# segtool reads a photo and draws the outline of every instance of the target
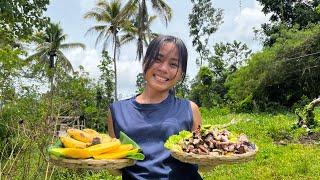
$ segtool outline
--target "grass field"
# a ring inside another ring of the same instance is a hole
[[[231,165],[222,165],[217,167],[213,170],[202,174],[204,179],[287,179],[320,179],[320,149],[319,138],[315,145],[298,143],[301,135],[305,134],[305,129],[292,130],[291,127],[296,121],[296,116],[290,113],[284,114],[231,114],[226,110],[202,110],[203,122],[205,124],[222,124],[230,122],[232,120],[239,122],[228,127],[229,130],[238,133],[245,133],[259,147],[259,151],[256,156],[255,160],[247,163]],[[279,145],[274,142],[284,142]],[[319,113],[317,112],[316,118],[318,118]]]

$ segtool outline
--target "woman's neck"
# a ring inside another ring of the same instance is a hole
[[[152,91],[148,88],[146,87],[144,91],[139,95],[136,97],[136,101],[142,104],[156,104],[161,102],[167,98],[169,94],[169,91],[159,92]]]

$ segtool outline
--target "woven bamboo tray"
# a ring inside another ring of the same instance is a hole
[[[70,159],[57,157],[51,154],[50,158],[50,162],[51,162],[55,165],[73,169],[82,169],[101,170],[117,170],[121,169],[125,167],[131,166],[135,164],[135,160],[129,159],[118,159],[104,160],[84,159]]]
[[[175,158],[183,162],[189,163],[192,164],[196,164],[198,165],[200,170],[204,170],[206,171],[214,168],[215,166],[223,164],[231,164],[247,162],[254,159],[256,154],[258,150],[258,146],[255,146],[255,150],[253,151],[242,154],[224,155],[202,155],[191,153],[182,152],[176,151],[171,151],[171,155]]]

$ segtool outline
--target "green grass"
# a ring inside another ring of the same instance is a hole
[[[226,128],[233,132],[238,133],[245,133],[259,148],[255,160],[246,163],[230,165],[221,165],[209,172],[202,173],[203,179],[288,179],[320,179],[320,145],[308,145],[298,144],[297,142],[300,136],[306,132],[303,130],[292,130],[291,127],[296,121],[296,117],[292,114],[277,114],[273,115],[267,114],[232,114],[225,110],[213,109],[209,110],[202,110],[203,124],[224,124],[234,120],[238,122]],[[290,144],[284,145],[276,145],[273,140],[280,140],[283,139],[289,139]]]

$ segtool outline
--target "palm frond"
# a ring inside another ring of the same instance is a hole
[[[91,34],[99,32],[103,32],[107,26],[105,25],[97,25],[95,26],[94,26],[88,29],[86,33],[85,34],[86,37],[88,34]]]
[[[25,59],[26,62],[30,62],[34,60],[40,62],[41,62],[43,55],[46,55],[47,53],[47,51],[39,51],[41,52],[36,52],[36,53],[29,56]]]
[[[67,44],[62,44],[60,45],[60,49],[67,50],[77,48],[82,48],[84,50],[86,48],[84,44],[80,43],[69,43]]]
[[[56,60],[57,65],[62,65],[60,66],[68,72],[74,72],[73,67],[71,63],[65,55],[59,50],[56,52],[57,58],[57,62]]]
[[[165,21],[166,27],[168,23],[171,20],[172,16],[172,9],[168,6],[164,0],[151,0],[152,6],[154,10],[158,12],[159,15],[160,13],[161,19],[162,17]]]
[[[97,21],[101,21],[102,17],[100,13],[99,13],[97,9],[94,10],[96,11],[92,10],[94,11],[90,11],[84,14],[86,15],[82,16],[86,19],[95,19]]]

